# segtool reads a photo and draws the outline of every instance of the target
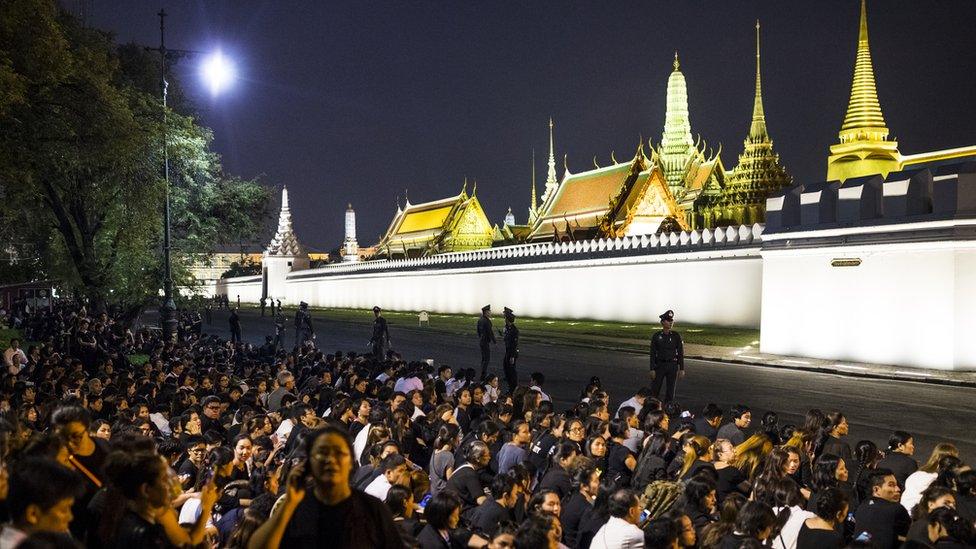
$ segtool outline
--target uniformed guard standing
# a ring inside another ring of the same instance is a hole
[[[229,324],[231,335],[231,343],[240,343],[242,339],[242,330],[240,317],[238,314],[238,309],[236,308],[231,311],[229,319]]]
[[[381,309],[378,305],[373,307],[374,317],[373,329],[370,343],[374,358],[378,361],[384,360],[386,354],[386,350],[390,344],[390,339],[387,321],[381,314]]]
[[[302,300],[295,316],[295,328],[296,332],[295,341],[295,348],[299,347],[303,345],[314,337],[314,331],[312,325],[312,321],[307,303]],[[280,304],[279,306],[279,314],[281,311]]]
[[[519,331],[515,324],[515,316],[513,312],[510,308],[504,307],[505,329],[503,337],[505,345],[505,355],[503,365],[503,369],[506,381],[508,385],[510,393],[514,392],[518,384],[518,378],[516,368],[516,363],[519,352],[518,346],[519,338]]]
[[[266,309],[266,297],[262,296],[260,300],[260,305],[261,315],[262,319],[265,315]]]
[[[650,364],[652,383],[651,388],[652,396],[658,398],[663,381],[667,381],[666,395],[663,403],[671,402],[674,398],[677,378],[684,376],[684,367],[683,344],[679,333],[672,331],[674,313],[671,309],[659,316],[663,329],[654,333],[651,339],[650,350]]]
[[[482,314],[477,323],[477,332],[479,339],[479,343],[481,354],[481,380],[485,379],[487,375],[489,366],[491,352],[489,344],[496,344],[496,339],[493,330],[492,323],[490,317],[491,309],[490,304],[481,308]]]

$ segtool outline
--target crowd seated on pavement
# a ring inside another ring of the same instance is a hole
[[[0,549],[50,547],[400,548],[727,548],[826,549],[834,547],[972,547],[976,541],[976,475],[952,444],[939,443],[929,456],[916,456],[911,432],[894,431],[888,441],[848,440],[848,420],[841,411],[809,409],[802,424],[784,424],[770,411],[754,424],[748,404],[687,410],[677,402],[662,404],[644,387],[631,394],[608,394],[595,377],[586,382],[578,399],[558,407],[545,389],[545,376],[535,372],[510,394],[493,375],[477,380],[473,368],[404,360],[391,350],[383,362],[352,352],[325,352],[311,342],[294,349],[229,342],[185,328],[176,342],[163,342],[158,332],[128,328],[107,313],[91,314],[82,307],[61,305],[40,311],[7,311],[5,320],[19,329],[27,346],[15,339],[3,351],[4,366],[0,394]]]

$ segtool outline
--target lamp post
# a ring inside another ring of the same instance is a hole
[[[160,322],[164,341],[175,339],[177,332],[176,306],[174,300],[171,261],[171,214],[168,145],[167,99],[168,85],[166,78],[167,54],[185,56],[204,53],[199,51],[176,49],[167,49],[165,45],[165,10],[161,9],[158,13],[160,24],[160,45],[154,49],[160,53],[160,79],[162,99],[162,125],[163,171],[165,188],[163,251],[164,261],[163,302],[160,308]],[[208,62],[205,68],[206,75],[211,81],[211,92],[215,95],[232,75],[232,70],[218,51]]]

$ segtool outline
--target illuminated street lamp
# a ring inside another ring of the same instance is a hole
[[[160,44],[157,50],[160,54],[161,62],[160,78],[162,98],[162,127],[165,191],[163,251],[164,257],[163,301],[160,311],[160,323],[164,341],[175,339],[177,332],[176,308],[173,294],[173,286],[171,264],[170,192],[168,150],[167,94],[168,86],[166,79],[167,54],[174,54],[184,56],[199,54],[204,52],[188,50],[168,50],[165,45],[165,10],[161,9],[158,15],[160,19]],[[201,67],[201,74],[208,84],[212,95],[216,95],[233,80],[234,70],[231,64],[219,51],[207,57]]]

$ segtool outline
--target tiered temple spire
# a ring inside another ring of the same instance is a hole
[[[764,221],[765,201],[770,194],[790,184],[792,179],[779,161],[779,156],[773,150],[773,143],[769,136],[765,120],[761,87],[760,25],[757,19],[756,26],[756,74],[754,104],[749,134],[744,141],[744,148],[739,157],[739,164],[732,173],[724,190],[720,206],[713,213],[715,221],[722,223],[750,224]]]
[[[266,255],[271,256],[298,256],[307,254],[306,249],[301,245],[296,236],[293,229],[288,197],[287,187],[283,187],[281,203],[277,231],[266,250]]]
[[[536,187],[536,177],[535,154],[534,148],[532,151],[532,167],[531,174],[532,172],[531,185],[531,194],[530,205],[528,213],[528,224],[531,225],[535,222],[538,216],[538,203]]]
[[[684,176],[689,160],[698,153],[691,131],[686,81],[681,71],[677,52],[675,52],[673,71],[668,79],[666,116],[662,138],[658,148],[658,153],[667,184],[676,197],[680,198],[684,190]]]
[[[549,125],[549,149],[548,170],[547,179],[545,185],[545,190],[542,197],[542,202],[545,203],[552,195],[558,186],[558,182],[556,172],[556,168],[554,152],[553,127],[554,126],[552,118],[550,116]]]
[[[830,146],[827,180],[844,180],[848,178],[879,173],[883,175],[900,168],[900,158],[896,141],[888,139],[889,130],[886,126],[878,98],[869,45],[866,9],[866,0],[861,0],[858,45],[850,99],[842,127],[839,133],[839,143]]]

